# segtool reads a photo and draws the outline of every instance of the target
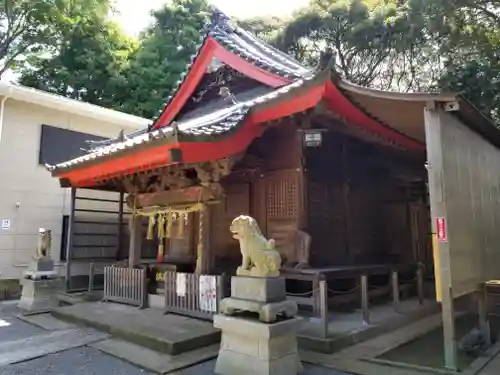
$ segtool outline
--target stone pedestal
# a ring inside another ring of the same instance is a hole
[[[59,277],[57,273],[54,269],[54,263],[52,259],[47,257],[43,257],[39,259],[33,259],[27,269],[24,273],[24,278],[37,280],[42,279],[51,279]]]
[[[303,369],[298,355],[296,335],[299,319],[293,318],[272,324],[268,324],[239,317],[216,315],[214,319],[214,326],[222,330],[221,346],[214,373],[221,375],[296,375]]]
[[[26,313],[32,314],[46,312],[58,306],[57,295],[62,286],[61,279],[55,270],[53,261],[48,257],[43,257],[38,259],[34,259],[27,269],[24,273],[24,277],[21,281],[22,289],[22,295],[18,306]]]
[[[231,279],[231,297],[223,299],[220,306],[220,312],[226,315],[232,315],[236,312],[243,311],[253,312],[259,314],[259,320],[263,322],[270,323],[277,321],[279,317],[290,318],[296,316],[298,308],[295,302],[286,300],[285,279],[280,277],[265,278],[242,276],[236,276]]]
[[[37,313],[48,312],[58,306],[57,295],[61,288],[62,285],[60,277],[55,279],[40,279],[42,280],[24,279],[21,281],[22,287],[22,295],[18,306],[27,313]]]
[[[296,303],[286,300],[285,279],[277,277],[267,278],[240,276],[236,276],[231,279],[231,297],[221,301],[221,314],[214,316],[214,326],[222,330],[221,346],[215,369],[217,375],[296,375],[303,369],[298,355],[296,334],[300,319],[296,318],[297,308]],[[239,312],[257,313],[253,316],[247,314],[243,316],[233,315]]]

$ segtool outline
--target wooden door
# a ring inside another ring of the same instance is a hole
[[[210,244],[216,265],[226,261],[230,263],[240,260],[239,243],[232,236],[229,229],[231,223],[233,219],[240,215],[250,215],[250,210],[249,183],[244,182],[230,184],[224,187],[225,195],[220,202],[211,206],[211,225]]]
[[[430,214],[430,210],[428,206],[420,203],[410,204],[410,220],[412,236],[412,244],[414,257],[416,261],[421,262],[428,267],[432,265],[433,260],[432,247],[432,234]]]
[[[301,170],[295,169],[284,170],[271,172],[265,174],[264,179],[265,194],[264,198],[266,218],[265,232],[268,238],[274,239],[278,250],[284,259],[284,261],[294,261],[295,256],[293,243],[296,232],[300,227],[303,216],[304,199],[303,194],[303,175]]]

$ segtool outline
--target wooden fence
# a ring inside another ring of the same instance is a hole
[[[227,289],[224,275],[201,275],[168,271],[164,275],[165,311],[197,318],[211,320],[218,311],[220,302],[225,297]]]
[[[110,266],[108,267],[104,267],[104,292],[103,301],[110,301],[123,303],[145,308],[147,305],[148,297],[147,290],[146,269],[138,269]]]

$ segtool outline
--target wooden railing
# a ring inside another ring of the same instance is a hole
[[[123,303],[133,305],[142,308],[146,308],[148,297],[147,290],[146,269],[138,269],[110,266],[108,267],[104,267],[104,292],[103,301],[110,301]]]
[[[165,310],[166,312],[179,314],[197,318],[211,320],[218,311],[220,302],[225,296],[226,292],[225,275],[201,275],[168,271],[164,275]]]

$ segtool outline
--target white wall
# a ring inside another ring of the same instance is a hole
[[[62,189],[59,185],[58,179],[52,177],[45,167],[38,164],[41,130],[41,125],[44,124],[100,136],[111,137],[117,136],[122,127],[115,124],[98,121],[18,101],[7,99],[5,103],[3,128],[0,137],[0,219],[8,219],[12,222],[9,230],[0,230],[0,278],[19,278],[33,255],[36,247],[38,228],[43,227],[52,229],[52,248],[54,261],[59,264],[61,244],[62,216],[69,213],[69,189]],[[16,209],[16,202],[20,202],[20,207]],[[126,133],[133,130],[125,129]]]

